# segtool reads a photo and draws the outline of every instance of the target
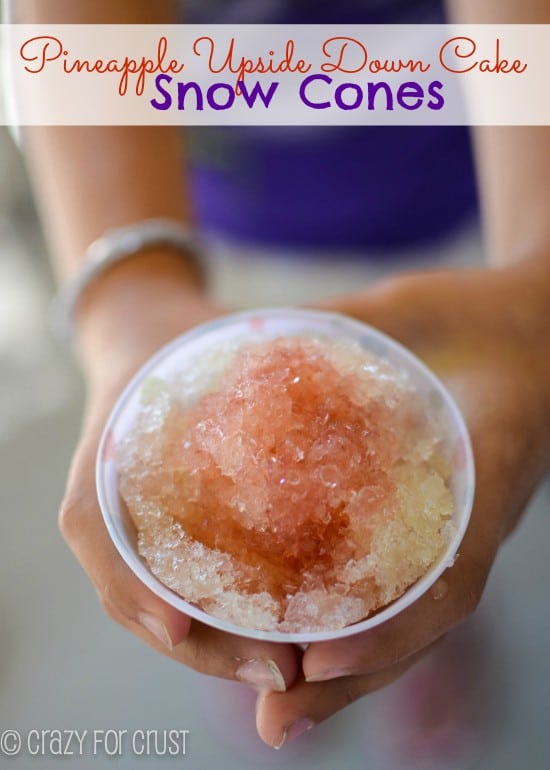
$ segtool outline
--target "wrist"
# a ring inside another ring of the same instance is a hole
[[[167,248],[155,248],[141,252],[111,267],[88,287],[82,297],[75,315],[75,339],[77,351],[90,385],[102,384],[106,381],[131,375],[148,357],[169,340],[195,325],[212,317],[218,312],[207,299],[195,266],[180,254]]]

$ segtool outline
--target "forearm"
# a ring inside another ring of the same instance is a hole
[[[185,163],[181,131],[174,127],[43,127],[25,130],[24,148],[59,282],[66,282],[80,267],[86,248],[107,230],[154,217],[172,218],[185,223],[192,219],[185,183]],[[129,358],[134,338],[143,336],[144,325],[154,326],[175,307],[179,307],[182,327],[200,302],[198,272],[190,259],[168,248],[159,248],[142,254],[108,270],[91,285],[79,302],[77,320],[79,348],[86,370],[93,377],[93,370],[102,368],[122,350]],[[169,23],[175,20],[175,5],[170,1],[153,2],[142,0],[81,0],[77,3],[64,0],[18,0],[11,5],[15,22],[92,23]],[[158,344],[164,341],[159,331]]]
[[[484,126],[474,129],[475,151],[486,245],[490,264],[498,267],[521,262],[538,263],[550,273],[550,139],[550,128],[543,126]],[[550,24],[550,5],[547,0],[446,0],[452,20],[458,23],[477,24]]]
[[[170,218],[186,223],[191,219],[183,184],[184,168],[179,135],[171,128],[127,127],[34,128],[26,137],[26,153],[54,264],[61,285],[66,282],[81,268],[87,247],[106,230],[157,217]],[[153,325],[169,312],[170,303],[178,304],[181,314],[189,311],[201,289],[199,270],[191,257],[168,247],[160,247],[131,258],[101,274],[82,295],[77,307],[75,322],[80,357],[89,376],[97,369],[105,369],[112,358],[127,356],[134,339],[143,335],[143,324]],[[158,345],[168,340],[159,338]]]
[[[189,207],[184,188],[184,164],[179,131],[170,127],[41,127],[25,131],[25,151],[38,203],[49,239],[56,268],[61,280],[65,280],[78,266],[82,254],[89,244],[108,229],[129,224],[146,218],[169,217],[185,222],[190,219]]]
[[[502,318],[505,338],[502,344],[508,344],[510,335],[516,335],[518,346],[526,359],[525,365],[538,385],[545,408],[546,431],[550,433],[550,364],[548,360],[548,341],[550,330],[550,129],[546,126],[483,126],[475,129],[473,134],[486,248],[490,266],[505,270],[496,283],[499,306],[494,315]],[[457,23],[506,24],[550,24],[550,6],[547,0],[487,0],[481,3],[477,0],[446,0],[452,20]],[[498,292],[499,284],[504,284],[505,290]]]
[[[518,263],[538,263],[550,278],[550,145],[550,129],[546,127],[478,127],[475,132],[476,151],[485,235],[489,261],[493,266],[503,266]]]
[[[60,285],[71,280],[82,266],[87,248],[94,240],[110,229],[157,217],[170,218],[186,223],[192,219],[183,184],[184,166],[179,137],[172,128],[126,127],[74,127],[68,128],[36,128],[26,134],[25,150],[54,265]],[[178,305],[182,314],[189,312],[202,292],[200,274],[192,256],[167,247],[159,247],[134,256],[98,276],[80,298],[75,319],[77,347],[88,376],[93,376],[95,369],[106,369],[112,358],[127,356],[135,338],[143,336],[143,324],[153,325],[169,312],[170,305]],[[168,339],[158,338],[159,346]]]
[[[62,279],[74,269],[83,250],[106,229],[148,217],[165,216],[184,220],[188,219],[188,205],[183,183],[183,155],[180,131],[175,127],[79,127],[45,127],[26,129],[24,137],[24,147],[37,197],[59,275]],[[162,0],[153,3],[146,0],[11,0],[12,16],[16,22],[39,23],[170,23],[176,19],[173,0]]]
[[[475,132],[475,141],[485,241],[489,265],[502,273],[494,286],[506,285],[509,291],[496,294],[495,318],[501,317],[503,321],[503,338],[500,344],[506,347],[509,335],[515,339],[525,367],[538,386],[547,434],[550,439],[550,360],[548,354],[548,340],[550,336],[550,189],[550,129],[546,127],[478,127]]]

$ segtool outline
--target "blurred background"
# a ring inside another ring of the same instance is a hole
[[[543,770],[550,755],[550,616],[549,597],[550,487],[541,488],[517,534],[503,547],[478,613],[447,640],[434,659],[422,663],[397,684],[353,706],[278,753],[263,746],[254,731],[254,696],[239,685],[202,677],[158,656],[102,614],[92,587],[58,534],[56,519],[70,457],[77,438],[83,401],[83,384],[69,353],[49,335],[46,313],[53,290],[46,251],[19,156],[7,132],[0,127],[0,730],[32,730],[188,730],[186,757],[134,757],[129,751],[113,758],[100,748],[97,756],[71,757],[70,767],[121,767],[255,770],[259,767],[330,768],[341,766],[374,770],[439,770],[477,768],[481,770]],[[238,291],[241,306],[259,302],[258,286],[265,283],[261,260],[249,271],[254,255],[244,256],[244,269],[239,273],[221,246],[211,255],[216,294],[230,302]],[[261,298],[262,303],[298,301],[313,294],[337,289],[341,274],[308,266],[301,277],[294,271],[292,286],[295,296],[289,297],[288,271],[281,262],[279,284],[270,281],[271,296]],[[58,768],[60,760],[52,756],[10,759],[0,754],[0,766]],[[470,233],[449,254],[450,261],[474,259],[480,241]],[[346,279],[353,286],[358,279],[351,267]]]

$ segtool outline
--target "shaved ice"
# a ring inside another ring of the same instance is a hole
[[[137,530],[139,552],[158,579],[188,601],[214,616],[248,628],[295,633],[338,629],[364,619],[392,602],[424,574],[445,549],[450,539],[453,499],[448,485],[450,473],[437,420],[401,371],[354,343],[303,335],[249,343],[205,355],[199,370],[164,379],[151,378],[143,385],[140,411],[133,427],[115,448],[120,492]]]

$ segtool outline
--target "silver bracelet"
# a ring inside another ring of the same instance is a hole
[[[182,252],[195,262],[199,261],[200,251],[196,237],[188,227],[176,220],[159,218],[144,220],[128,226],[109,230],[91,244],[82,257],[83,265],[70,281],[62,288],[54,299],[50,311],[50,323],[54,333],[64,341],[71,341],[73,336],[75,314],[80,300],[87,288],[100,276],[111,267],[149,248],[165,245]]]

